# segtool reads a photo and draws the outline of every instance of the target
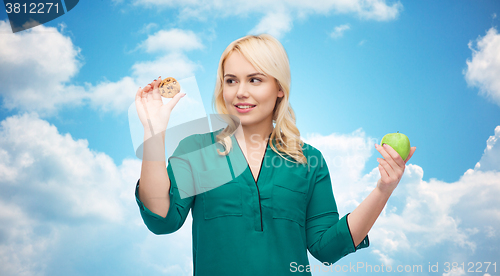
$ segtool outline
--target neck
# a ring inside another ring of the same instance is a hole
[[[250,145],[261,145],[267,143],[269,136],[272,132],[274,128],[271,122],[271,124],[265,127],[261,125],[241,126],[236,130],[235,136],[238,141],[244,140],[245,144]]]

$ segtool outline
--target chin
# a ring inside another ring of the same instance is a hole
[[[243,118],[237,115],[234,115],[240,120],[240,124],[243,125],[247,125],[252,123],[253,122],[247,119],[249,118]]]

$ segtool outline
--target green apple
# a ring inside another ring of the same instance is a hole
[[[380,145],[386,144],[390,145],[402,158],[404,161],[407,158],[410,152],[411,147],[410,146],[410,142],[408,137],[398,131],[397,133],[391,133],[387,134],[383,137],[381,141]]]

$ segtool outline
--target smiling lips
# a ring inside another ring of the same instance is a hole
[[[248,103],[241,103],[234,105],[237,111],[241,113],[245,113],[250,111],[254,109],[256,105],[255,105]]]

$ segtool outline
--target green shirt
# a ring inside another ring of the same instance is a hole
[[[348,254],[369,246],[368,236],[355,248],[347,221],[348,214],[339,219],[339,215],[334,197],[328,168],[320,151],[304,142],[303,152],[309,164],[298,164],[286,160],[273,151],[268,143],[257,181],[253,177],[248,164],[244,161],[246,167],[238,171],[236,154],[243,156],[236,140],[232,135],[233,146],[228,156],[215,157],[200,150],[215,145],[215,137],[221,130],[203,134],[195,134],[183,139],[168,161],[167,170],[171,185],[169,190],[170,206],[166,217],[164,218],[150,211],[140,200],[138,194],[139,179],[136,186],[135,196],[144,222],[150,231],[157,235],[173,233],[181,228],[191,208],[193,221],[192,226],[193,264],[195,276],[230,275],[313,275],[305,269],[309,265],[307,250],[322,263],[332,264]],[[228,174],[213,160],[222,160],[228,164]],[[220,174],[225,185],[213,184],[213,176]],[[204,191],[203,187],[212,186]],[[182,178],[183,184],[178,180]]]

